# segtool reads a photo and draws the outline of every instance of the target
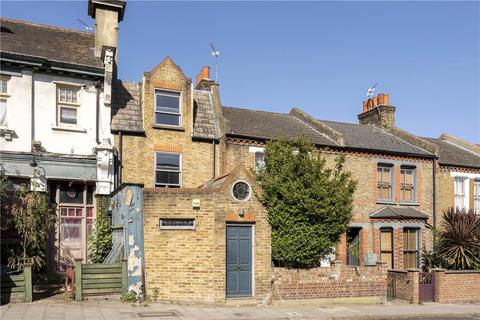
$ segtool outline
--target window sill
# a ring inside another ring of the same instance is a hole
[[[157,129],[163,129],[177,131],[185,131],[184,127],[178,126],[163,125],[157,124],[152,124],[152,128]]]
[[[391,201],[387,201],[377,200],[376,203],[377,204],[393,205],[396,205],[396,203]]]
[[[406,206],[420,206],[420,203],[414,202],[400,202],[399,205]]]
[[[66,127],[54,126],[53,125],[52,130],[59,131],[77,132],[80,133],[86,133],[88,132],[84,129]]]

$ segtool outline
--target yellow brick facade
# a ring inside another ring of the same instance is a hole
[[[266,211],[253,195],[247,202],[236,202],[231,195],[231,185],[238,180],[248,181],[253,187],[255,183],[246,170],[239,168],[230,175],[224,185],[219,189],[176,189],[145,188],[143,194],[144,214],[145,265],[147,296],[155,296],[161,301],[186,302],[223,303],[226,299],[226,225],[240,223],[252,226],[254,237],[253,255],[254,267],[253,293],[256,300],[264,300],[270,292],[271,266],[270,228],[266,217]],[[163,230],[159,228],[159,218],[195,218],[195,230]],[[195,210],[192,206],[192,199],[200,199],[200,208]],[[244,221],[239,215],[240,210],[243,210],[248,221]]]
[[[169,57],[164,60],[150,72],[145,73],[142,84],[141,96],[142,100],[144,135],[136,135],[122,134],[122,182],[131,183],[142,183],[146,188],[154,187],[154,156],[156,151],[177,153],[181,154],[181,186],[185,188],[197,187],[206,181],[213,178],[213,152],[214,148],[211,141],[192,141],[193,119],[193,91],[192,82]],[[181,93],[181,127],[155,126],[154,112],[155,89],[169,90]],[[115,135],[115,145],[119,148],[119,136]],[[215,155],[218,159],[218,148],[216,148]],[[216,171],[218,175],[218,165]]]

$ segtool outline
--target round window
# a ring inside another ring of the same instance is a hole
[[[251,189],[249,185],[246,182],[240,181],[234,184],[232,188],[232,192],[233,196],[236,200],[242,201],[248,199],[251,193]]]

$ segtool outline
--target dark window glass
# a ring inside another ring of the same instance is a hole
[[[156,111],[159,112],[164,112],[179,113],[179,100],[180,94],[178,93],[174,93],[168,92],[168,93],[156,90]]]
[[[244,200],[248,198],[250,194],[250,187],[247,183],[243,182],[239,182],[235,183],[232,189],[232,192],[235,199],[240,200]]]
[[[179,185],[180,183],[179,178],[180,174],[178,172],[158,171],[156,173],[156,184],[160,186],[165,185]]]
[[[157,169],[158,169],[179,170],[180,166],[180,156],[177,154],[175,154],[157,153],[156,156],[156,165]]]
[[[156,122],[157,124],[172,125],[179,126],[180,117],[179,115],[160,113],[156,113]]]
[[[75,108],[60,107],[60,122],[66,124],[77,124],[77,109]]]
[[[87,188],[87,204],[93,204],[93,197],[95,189],[95,186],[91,185],[88,185]]]
[[[180,126],[180,93],[162,91],[160,90],[156,90],[156,97],[155,120],[156,124],[172,125],[176,126]]]
[[[78,184],[72,184],[70,185],[67,183],[60,185],[60,190],[59,194],[60,198],[60,203],[83,203],[83,195],[84,185]]]

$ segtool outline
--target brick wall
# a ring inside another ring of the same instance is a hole
[[[407,270],[397,270],[388,270],[388,285],[387,294],[389,300],[393,300],[398,299],[407,301],[410,303],[419,303],[419,271],[411,269]]]
[[[273,291],[273,298],[277,300],[289,300],[331,298],[368,297],[385,297],[387,285],[387,272],[384,264],[368,267],[357,267],[347,266],[338,261],[329,268],[296,269],[276,268],[273,269],[274,278]]]
[[[387,205],[377,202],[377,179],[376,175],[377,169],[377,161],[394,163],[394,197],[395,201],[394,206],[413,208],[428,215],[427,223],[433,224],[432,209],[432,161],[414,158],[387,156],[389,155],[345,152],[322,151],[328,164],[332,165],[335,158],[341,155],[345,155],[345,169],[352,173],[352,177],[358,181],[357,189],[354,195],[352,224],[361,227],[360,262],[364,262],[365,253],[376,253],[378,258],[379,246],[378,227],[374,226],[373,220],[369,218],[371,214]],[[228,139],[225,144],[223,151],[222,171],[227,172],[240,163],[251,169],[254,169],[254,153],[249,151],[249,146],[262,147],[266,145],[255,141]],[[417,169],[417,194],[418,203],[413,205],[400,205],[400,184],[399,177],[401,164],[414,164]],[[377,220],[375,222],[391,224],[394,229],[394,268],[403,269],[403,227],[407,224],[420,224],[424,221],[404,220]],[[345,237],[342,237],[337,249],[336,259],[346,263],[346,244]],[[432,233],[428,230],[422,232],[420,248],[425,245],[428,249],[432,248]]]
[[[173,152],[182,154],[182,187],[188,188],[197,187],[213,177],[213,147],[211,142],[205,141],[192,141],[193,120],[193,105],[192,82],[170,58],[166,58],[151,71],[145,74],[142,85],[142,96],[145,136],[123,134],[122,166],[122,181],[126,183],[141,183],[148,187],[154,187],[154,151],[167,152]],[[176,91],[181,93],[181,128],[156,127],[154,117],[154,97],[155,89],[163,89]],[[115,145],[119,147],[118,135],[115,135]],[[217,148],[215,157],[219,159],[219,152]],[[219,175],[219,165],[216,169]]]
[[[147,293],[151,298],[157,290],[159,300],[177,302],[182,301],[208,303],[221,303],[226,301],[226,224],[231,223],[251,223],[254,231],[254,293],[257,300],[264,300],[271,291],[271,248],[270,227],[266,218],[266,212],[253,195],[247,202],[237,202],[231,198],[231,185],[238,179],[245,180],[253,185],[252,177],[244,170],[239,169],[230,175],[222,188],[218,189],[179,189],[145,188],[143,194],[146,286]],[[195,218],[196,230],[165,230],[159,228],[159,218]],[[192,209],[192,199],[200,199],[200,209]],[[238,215],[241,208],[245,213],[244,219]]]
[[[466,303],[473,302],[480,303],[480,271],[456,271],[434,270],[435,284],[435,302],[444,303]]]

